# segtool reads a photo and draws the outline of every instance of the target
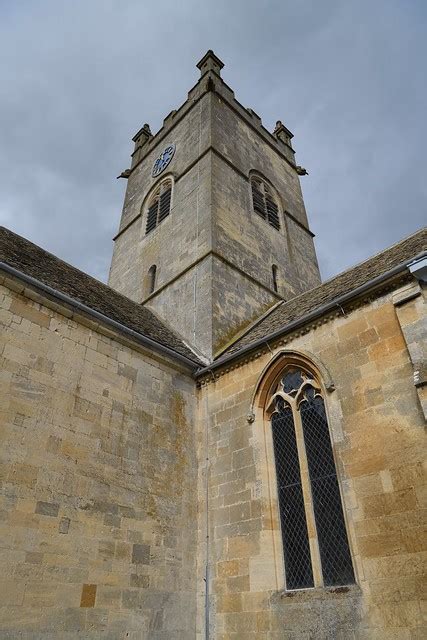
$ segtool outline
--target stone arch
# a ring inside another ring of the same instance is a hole
[[[174,190],[174,178],[172,174],[166,174],[154,184],[145,198],[141,207],[143,233],[146,235],[155,229],[164,219],[168,217],[172,209]]]
[[[335,390],[335,385],[328,369],[321,359],[310,352],[293,349],[280,349],[267,364],[262,371],[255,386],[251,400],[248,418],[254,415],[255,410],[265,407],[268,394],[270,390],[283,370],[284,365],[304,365],[316,375],[322,383],[326,391],[331,392]]]

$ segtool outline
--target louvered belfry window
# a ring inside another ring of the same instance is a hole
[[[148,208],[146,227],[146,235],[156,228],[158,224],[168,216],[170,212],[172,188],[171,180],[163,181],[151,198]]]
[[[251,182],[252,198],[254,211],[276,229],[280,230],[279,208],[272,194],[272,190],[266,182],[258,178],[252,178]]]
[[[320,385],[314,376],[301,368],[289,368],[282,376],[272,396],[268,409],[270,413],[277,482],[279,507],[285,566],[286,588],[290,590],[322,586],[340,586],[354,583],[354,575],[343,510],[326,413]],[[313,572],[315,562],[323,579],[317,584]],[[308,480],[304,482],[304,471],[308,472]],[[310,545],[309,531],[314,531]]]

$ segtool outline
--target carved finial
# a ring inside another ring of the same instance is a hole
[[[136,133],[132,139],[137,145],[141,145],[145,144],[152,135],[150,127],[148,123],[145,123],[141,129]]]
[[[293,135],[283,124],[280,120],[278,120],[274,129],[273,134],[277,139],[283,142],[289,146],[291,146],[291,140]]]
[[[212,71],[220,77],[221,70],[224,66],[224,63],[216,56],[212,50],[208,50],[207,52],[197,64],[196,66],[200,71],[202,76],[208,71]]]
[[[132,159],[131,168],[133,169],[134,167],[139,161],[141,157],[142,148],[148,143],[152,135],[149,124],[145,123],[141,129],[136,133],[132,139],[135,143],[135,148],[132,154]],[[127,177],[123,175],[122,177]]]

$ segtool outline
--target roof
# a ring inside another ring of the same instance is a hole
[[[302,318],[343,295],[355,290],[403,263],[408,262],[427,249],[427,228],[423,228],[398,243],[312,289],[294,298],[275,306],[270,313],[254,324],[243,336],[239,338],[224,352],[217,358],[218,364],[221,359],[232,354],[238,355],[241,350],[281,329],[285,332],[287,325]]]
[[[168,349],[202,367],[205,365],[181,339],[149,310],[27,240],[5,228],[0,226],[0,260],[28,277],[32,278],[112,320]],[[282,302],[259,320],[215,360],[218,366],[223,358],[238,357],[241,351],[249,349],[260,340],[280,331],[286,332],[289,325],[318,310],[320,315],[322,307],[386,274],[395,267],[409,262],[421,253],[427,251],[427,227],[389,248],[312,289],[286,302]]]
[[[99,281],[60,259],[24,238],[3,227],[0,227],[0,260],[20,272],[63,294],[135,332],[191,360],[197,365],[203,364],[190,348],[186,346],[184,342],[148,309],[131,300]]]

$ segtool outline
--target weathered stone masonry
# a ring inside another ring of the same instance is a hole
[[[2,558],[0,624],[2,638],[69,637],[99,638],[187,638],[194,634],[196,517],[194,427],[195,398],[193,382],[175,363],[138,351],[81,323],[81,319],[71,319],[27,298],[18,283],[8,280],[2,288],[2,398],[1,409],[2,439],[1,554]]]
[[[208,54],[208,70],[201,65],[201,79],[189,93],[187,102],[165,119],[162,129],[138,148],[138,163],[134,164],[129,177],[119,233],[116,239],[109,281],[111,286],[138,302],[143,301],[161,317],[167,317],[172,327],[207,357],[211,357],[227,345],[236,333],[247,326],[283,297],[287,299],[318,284],[320,280],[312,234],[309,229],[290,137],[287,142],[265,130],[257,114],[242,107],[220,76],[222,62]],[[254,172],[259,173],[273,184],[280,199],[282,225],[278,232],[252,211],[249,177]],[[171,214],[153,231],[145,236],[147,198],[160,179],[169,174],[174,180]],[[166,144],[173,143],[177,146],[174,158],[161,178],[151,178],[153,163]],[[149,268],[157,264],[158,280],[156,290],[147,300],[144,284]],[[279,267],[279,292],[273,291],[271,270],[274,263]],[[180,314],[174,313],[178,303]]]
[[[425,481],[427,229],[420,231],[321,285],[298,178],[306,171],[295,164],[290,131],[279,122],[271,135],[254,112],[241,106],[220,76],[222,62],[210,51],[198,64],[202,76],[180,109],[169,114],[156,136],[145,126],[136,134],[123,213],[115,248],[108,287],[10,231],[0,227],[0,638],[6,640],[171,640],[420,640],[425,637],[422,615],[425,579]],[[312,374],[324,399],[355,578],[354,583],[325,588],[317,548],[320,539],[313,516],[309,469],[298,460],[316,588],[286,589],[274,448],[266,407],[284,366],[298,366]],[[173,181],[170,213],[146,236],[147,203],[158,183],[151,170],[166,145],[176,144],[175,154],[161,175]],[[257,215],[250,180],[254,175],[276,195],[278,230],[267,215]],[[148,294],[148,273],[156,265],[155,290]],[[272,264],[278,266],[276,283],[272,278]]]
[[[201,405],[208,410],[200,422],[199,429],[209,422],[209,528],[212,571],[211,594],[211,637],[227,640],[243,637],[247,639],[320,638],[422,638],[424,631],[421,615],[425,543],[423,510],[425,483],[423,468],[425,453],[424,418],[412,377],[412,364],[392,299],[406,289],[405,285],[394,294],[389,293],[348,313],[338,313],[327,322],[300,335],[290,335],[270,353],[267,348],[255,359],[220,376],[214,383],[209,375],[201,389]],[[321,589],[284,593],[284,575],[270,427],[254,393],[262,371],[281,354],[284,363],[289,353],[316,354],[316,359],[328,373],[335,389],[325,393],[357,583],[342,589]],[[200,486],[200,547],[203,548],[205,513],[204,482]],[[420,306],[412,317],[412,322],[426,320]],[[418,303],[426,298],[418,289]]]

